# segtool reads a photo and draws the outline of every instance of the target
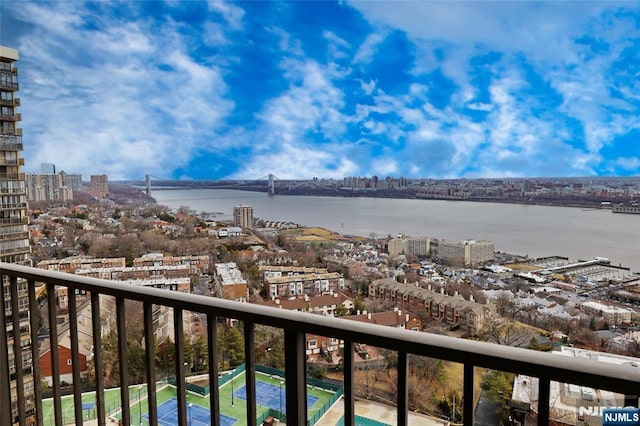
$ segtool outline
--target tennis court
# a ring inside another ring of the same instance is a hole
[[[256,381],[256,399],[258,404],[277,410],[284,409],[286,406],[285,394],[283,392],[285,388],[264,382]],[[243,386],[234,392],[234,396],[246,400],[246,387]],[[315,396],[307,394],[307,408],[310,409],[319,398]]]
[[[158,406],[157,410],[158,416],[158,423],[163,426],[173,426],[179,423],[178,419],[177,398],[171,398]],[[211,424],[211,418],[209,410],[194,404],[187,404],[187,424],[190,426],[207,426]],[[238,420],[220,413],[220,424],[223,426],[233,426]],[[145,413],[144,418],[148,420],[149,416]]]

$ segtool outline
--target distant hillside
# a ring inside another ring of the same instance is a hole
[[[113,184],[109,183],[109,191],[108,198],[116,203],[121,205],[126,204],[136,204],[143,205],[156,203],[156,201],[153,197],[147,196],[143,190],[126,185],[120,184]]]

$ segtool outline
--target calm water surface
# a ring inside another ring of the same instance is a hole
[[[427,236],[452,240],[473,239],[485,239],[493,241],[498,251],[539,257],[556,255],[568,257],[572,260],[589,259],[598,256],[610,258],[613,264],[631,267],[633,271],[640,272],[640,215],[614,214],[607,210],[596,210],[576,208],[433,200],[418,200],[305,196],[268,196],[264,193],[232,190],[157,190],[151,193],[158,203],[174,208],[186,206],[198,212],[221,212],[220,219],[231,219],[234,206],[245,204],[253,206],[255,217],[267,220],[289,221],[307,226],[319,226],[344,234],[384,237],[401,233],[413,236]]]

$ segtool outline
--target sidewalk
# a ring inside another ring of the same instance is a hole
[[[397,424],[397,413],[396,408],[366,400],[355,399],[355,414],[364,417],[391,425]],[[334,404],[320,420],[318,424],[334,426],[344,416],[344,400],[342,397]],[[412,426],[448,426],[450,423],[446,420],[410,412],[408,424]]]

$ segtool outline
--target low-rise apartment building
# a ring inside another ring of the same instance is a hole
[[[244,301],[248,298],[248,281],[243,277],[241,272],[235,262],[230,262],[228,263],[218,263],[215,265],[214,284],[214,293],[219,297],[224,298],[229,300]]]
[[[264,278],[264,284],[267,295],[272,298],[281,297],[287,297],[303,295],[320,295],[346,289],[345,280],[341,273],[333,272],[331,273],[312,273],[271,278]]]
[[[595,301],[587,301],[580,304],[580,311],[592,317],[602,317],[610,325],[619,325],[623,323],[631,323],[631,319],[634,312],[633,310],[619,306],[616,306]]]

